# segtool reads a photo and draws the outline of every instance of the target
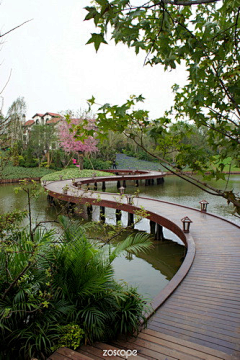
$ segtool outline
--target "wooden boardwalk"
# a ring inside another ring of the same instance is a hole
[[[67,349],[61,349],[49,358],[53,360],[70,359],[95,359],[104,358],[102,349],[135,349],[139,352],[137,357],[132,356],[131,359],[186,359],[240,359],[240,232],[238,226],[222,218],[193,209],[148,198],[139,197],[134,199],[133,205],[128,205],[126,199],[117,199],[116,194],[100,193],[101,200],[94,204],[101,206],[108,206],[114,208],[120,208],[127,211],[134,212],[136,208],[143,206],[150,215],[149,218],[161,224],[178,234],[188,247],[186,259],[178,272],[165,288],[153,301],[153,306],[156,310],[149,319],[147,329],[142,330],[137,338],[119,340],[109,345],[97,343],[93,346],[83,347],[77,353]],[[79,201],[83,203],[87,201],[93,204],[97,197],[96,193],[91,193],[80,190],[72,189],[70,194],[63,196],[61,189],[64,182],[48,183],[46,187],[52,196],[74,202]],[[181,219],[187,215],[193,222],[190,229],[190,234],[184,235],[181,231],[182,226]],[[107,358],[117,359],[122,357],[112,356]],[[64,355],[59,353],[65,351]]]

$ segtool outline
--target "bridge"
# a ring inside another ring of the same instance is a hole
[[[161,359],[168,360],[181,359],[185,360],[200,359],[240,359],[240,279],[239,275],[240,263],[240,237],[239,226],[221,217],[184,206],[145,197],[135,197],[130,199],[126,196],[104,192],[91,191],[82,188],[84,184],[96,183],[96,178],[89,178],[51,182],[46,182],[45,187],[50,197],[59,199],[72,203],[86,203],[103,207],[109,207],[126,211],[133,215],[137,209],[144,207],[151,222],[169,229],[175,233],[184,243],[187,249],[185,260],[176,274],[163,290],[152,300],[153,312],[147,315],[149,319],[146,329],[142,329],[138,336],[126,339],[119,339],[110,344],[96,343],[91,346],[82,346],[77,352],[63,347],[48,358],[52,360],[83,359],[104,359],[103,350],[111,351],[119,349],[137,350],[138,355],[129,357],[129,359]],[[193,221],[189,233],[183,233],[181,219],[187,216]],[[142,179],[140,174],[129,174],[131,180]],[[118,352],[119,356],[107,356],[111,359],[125,359],[124,355]],[[117,181],[125,181],[126,173],[118,175]],[[163,174],[155,172],[151,175],[158,180]],[[114,181],[112,176],[109,180],[101,178],[97,182]],[[62,190],[67,184],[69,188],[67,194]],[[147,179],[152,179],[149,171]]]

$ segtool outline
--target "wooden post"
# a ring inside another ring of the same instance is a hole
[[[155,235],[155,239],[159,241],[163,241],[164,240],[163,231],[163,227],[161,225],[157,224],[156,234]]]
[[[122,221],[121,220],[122,214],[121,210],[117,209],[116,210],[116,222]]]
[[[126,188],[126,180],[123,180],[123,187]]]
[[[106,190],[106,186],[105,182],[102,182],[102,190],[105,191]]]
[[[128,213],[128,226],[134,227],[134,214],[130,213]]]
[[[156,223],[154,221],[150,220],[150,233],[154,235],[155,235],[156,227]]]
[[[47,197],[47,199],[49,203],[51,206],[55,205],[54,198],[48,194]]]
[[[93,210],[92,205],[88,205],[87,208],[87,212],[88,218],[92,218],[92,212]]]
[[[135,186],[138,187],[139,185],[139,181],[137,179],[135,182]]]
[[[97,182],[95,182],[94,185],[94,190],[97,190]]]
[[[117,184],[117,185],[118,190],[121,186],[121,183],[118,179]]]
[[[100,206],[100,221],[104,222],[105,224],[105,207],[104,206]]]
[[[76,203],[68,202],[67,201],[66,206],[67,213],[73,213],[74,212],[74,208],[75,204]]]

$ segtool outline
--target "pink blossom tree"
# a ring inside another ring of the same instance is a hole
[[[83,167],[83,154],[90,153],[98,151],[97,146],[96,148],[97,140],[93,136],[89,136],[82,141],[76,140],[75,135],[76,137],[76,132],[74,129],[75,126],[80,124],[82,120],[80,119],[70,119],[68,120],[63,120],[59,127],[59,135],[60,145],[64,150],[65,152],[72,153],[78,153],[79,159],[79,168],[82,169]],[[94,129],[95,124],[94,126],[95,120],[91,118],[88,122],[88,129]]]

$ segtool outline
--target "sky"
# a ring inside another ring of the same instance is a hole
[[[183,68],[169,72],[164,72],[163,67],[159,65],[154,67],[143,66],[145,54],[135,55],[134,50],[120,44],[116,46],[112,41],[107,45],[101,45],[99,50],[96,54],[93,44],[85,45],[91,36],[91,33],[96,32],[94,24],[90,21],[83,21],[87,13],[84,7],[90,5],[91,0],[1,0],[0,13],[0,28],[1,34],[28,20],[32,20],[3,38],[0,54],[0,92],[5,85],[11,72],[11,78],[2,94],[3,100],[3,114],[5,114],[13,101],[19,97],[24,97],[27,104],[27,120],[32,118],[33,114],[50,112],[59,113],[60,111],[71,110],[75,111],[88,109],[86,100],[94,96],[97,103],[121,104],[132,95],[142,95],[146,98],[145,103],[141,107],[150,111],[150,118],[159,118],[173,103],[173,95],[170,87],[175,83],[182,85],[186,82],[186,74]]]

